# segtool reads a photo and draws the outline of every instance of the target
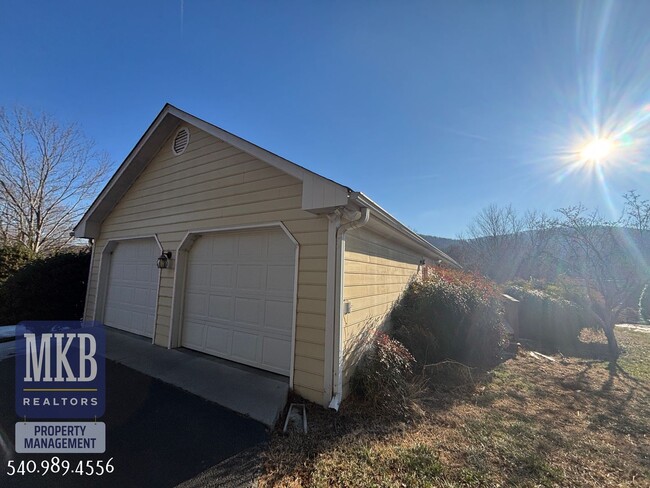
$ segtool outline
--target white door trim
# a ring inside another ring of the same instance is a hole
[[[162,246],[156,234],[149,234],[140,236],[109,239],[102,250],[100,257],[98,279],[96,298],[93,313],[93,320],[98,322],[103,323],[106,301],[112,256],[114,249],[120,242],[147,239],[154,239],[162,253]],[[156,305],[154,313],[154,324],[152,336],[152,344],[155,344],[155,338],[158,315],[158,303],[160,292],[161,272],[158,272]]]
[[[294,380],[297,304],[299,260],[300,244],[281,221],[274,222],[246,225],[230,226],[193,230],[187,232],[176,251],[176,258],[172,297],[170,329],[168,344],[168,348],[176,348],[181,346],[181,333],[187,270],[188,254],[195,241],[204,234],[244,230],[256,230],[268,228],[280,228],[294,244],[295,248],[294,292],[293,299],[291,350],[289,385],[292,389]]]

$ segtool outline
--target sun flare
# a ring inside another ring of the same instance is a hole
[[[582,160],[592,162],[600,162],[606,159],[612,152],[616,144],[611,139],[603,138],[597,138],[586,143],[580,151],[580,156]]]

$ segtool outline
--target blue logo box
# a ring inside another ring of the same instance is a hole
[[[24,321],[16,326],[16,360],[15,377],[16,393],[16,413],[20,418],[33,419],[90,419],[102,417],[105,410],[105,335],[103,325],[97,322],[71,321]]]

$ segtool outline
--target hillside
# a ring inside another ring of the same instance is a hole
[[[455,244],[459,244],[459,240],[456,239],[440,237],[422,234],[419,235],[426,240],[434,246],[444,252],[450,247]]]

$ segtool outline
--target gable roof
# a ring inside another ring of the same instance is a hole
[[[171,134],[183,123],[192,125],[254,157],[296,178],[303,182],[302,209],[315,213],[327,213],[338,207],[353,206],[370,208],[371,214],[391,227],[417,247],[426,255],[435,259],[441,259],[457,267],[458,265],[454,260],[409,229],[365,195],[311,171],[167,103],[91,205],[74,229],[74,237],[94,238],[98,237],[101,224],[154,157]]]

